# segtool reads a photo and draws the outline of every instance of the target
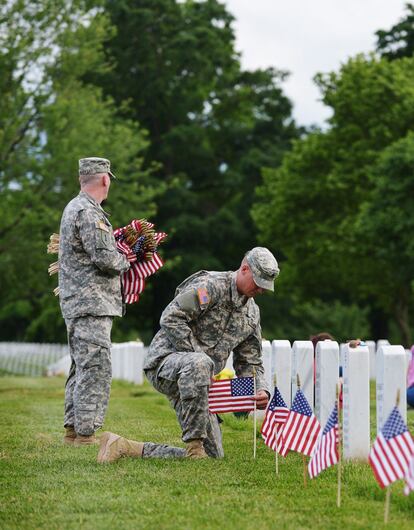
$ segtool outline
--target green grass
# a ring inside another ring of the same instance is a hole
[[[232,415],[225,415],[223,424],[225,459],[197,461],[135,459],[124,459],[112,465],[101,466],[96,463],[97,447],[73,448],[62,445],[63,379],[50,378],[1,377],[0,385],[0,528],[5,529],[199,529],[263,529],[306,528],[337,529],[358,528],[382,528],[385,492],[378,487],[368,465],[352,463],[344,465],[342,509],[336,509],[336,467],[330,469],[303,487],[302,456],[293,454],[280,461],[280,475],[276,477],[274,471],[274,455],[258,438],[257,459],[252,460],[252,422],[235,419]],[[146,385],[139,387],[118,382],[113,384],[110,406],[105,428],[137,440],[152,441],[182,445],[175,416],[166,399]],[[414,529],[414,494],[405,498],[401,482],[393,485],[389,528]],[[409,413],[409,425],[413,433],[414,412]]]

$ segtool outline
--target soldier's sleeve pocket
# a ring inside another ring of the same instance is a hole
[[[199,310],[199,304],[197,298],[196,292],[192,290],[191,291],[187,291],[177,296],[176,300],[180,308],[181,309],[186,312],[191,312]]]
[[[96,223],[96,249],[101,249],[114,250],[114,248],[111,231],[109,227],[101,222]]]

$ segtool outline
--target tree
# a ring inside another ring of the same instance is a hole
[[[384,309],[393,313],[401,333],[402,340],[407,346],[412,344],[412,335],[410,321],[413,315],[414,305],[413,301],[414,285],[413,275],[414,265],[414,243],[412,235],[414,231],[414,217],[411,199],[414,195],[414,132],[409,132],[407,136],[394,142],[382,152],[377,162],[373,166],[369,176],[372,188],[369,201],[362,203],[356,231],[374,262],[376,274],[371,276],[371,280],[367,287]]]
[[[414,5],[407,2],[406,7],[407,15],[388,30],[380,30],[376,32],[377,38],[377,51],[384,57],[390,60],[399,59],[403,57],[412,57],[414,53]]]
[[[241,69],[234,45],[233,18],[224,5],[216,0],[179,2],[175,0],[128,0],[122,3],[108,0],[105,6],[118,33],[106,43],[107,58],[116,66],[108,74],[92,77],[117,103],[122,115],[140,121],[149,132],[150,147],[147,153],[146,163],[155,160],[161,164],[157,176],[159,181],[174,184],[160,200],[156,223],[172,235],[165,249],[169,265],[154,282],[154,304],[151,309],[156,329],[161,310],[172,297],[175,286],[189,274],[199,269],[222,269],[237,268],[243,253],[256,243],[255,228],[249,213],[256,185],[261,181],[261,166],[276,167],[298,131],[291,117],[291,105],[280,87],[287,74],[274,69],[246,72]]]
[[[61,212],[67,201],[76,194],[79,186],[76,178],[78,158],[102,154],[111,159],[122,180],[111,191],[110,203],[114,225],[127,223],[138,214],[153,214],[155,210],[154,196],[162,190],[155,190],[151,184],[151,168],[142,170],[143,154],[148,144],[145,134],[134,121],[120,118],[111,99],[103,97],[101,89],[86,83],[82,80],[88,70],[107,71],[108,67],[102,52],[103,42],[112,32],[108,19],[96,5],[91,9],[85,1],[44,0],[35,3],[23,0],[9,1],[1,9],[0,43],[1,97],[0,108],[0,201],[2,214],[0,218],[0,263],[2,307],[0,313],[1,339],[64,340],[65,333],[57,299],[50,293],[57,282],[47,277],[47,265],[54,258],[46,255],[46,246],[50,233],[58,231]]]
[[[341,67],[340,72],[316,77],[322,91],[323,101],[332,108],[333,113],[328,131],[316,131],[296,142],[291,152],[286,155],[280,169],[264,171],[264,184],[259,191],[259,201],[254,208],[254,216],[264,244],[277,240],[286,261],[282,271],[287,270],[287,279],[290,287],[300,294],[301,300],[320,299],[326,302],[338,300],[347,305],[355,301],[373,307],[376,312],[383,310],[400,326],[402,340],[406,344],[406,335],[403,330],[395,301],[394,284],[378,282],[378,262],[371,250],[379,240],[371,240],[369,245],[360,245],[359,214],[368,202],[375,210],[377,197],[373,172],[384,150],[407,135],[412,128],[414,116],[414,59],[406,59],[390,62],[370,57],[357,56]],[[383,246],[393,245],[387,241]]]

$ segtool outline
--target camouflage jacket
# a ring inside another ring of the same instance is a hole
[[[200,271],[187,279],[177,287],[175,297],[162,314],[160,322],[161,328],[152,341],[144,365],[144,369],[152,369],[157,367],[163,358],[174,352],[203,351],[214,361],[216,375],[223,369],[230,354],[233,350],[233,363],[237,376],[251,376],[255,366],[257,377],[257,389],[268,390],[263,370],[260,318],[259,308],[252,298],[248,298],[238,293],[236,285],[236,272],[216,272]]]
[[[61,310],[64,318],[73,318],[86,315],[107,316],[122,316],[122,303],[120,273],[129,269],[129,263],[126,257],[117,252],[112,227],[102,207],[90,196],[86,193],[81,191],[78,196],[71,200],[64,210],[61,221],[60,230],[59,261],[59,282]]]

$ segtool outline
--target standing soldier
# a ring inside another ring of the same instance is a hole
[[[67,329],[71,364],[70,372],[66,384],[64,426],[66,430],[63,442],[78,446],[96,443],[94,432],[102,426],[108,404],[112,374],[110,348],[113,316],[122,316],[122,300],[120,274],[131,267],[126,257],[117,252],[111,224],[100,204],[108,195],[111,179],[116,177],[110,172],[110,160],[92,157],[79,160],[79,178],[81,191],[65,208],[61,219],[59,251],[59,275],[60,305]]]
[[[182,439],[187,445],[186,449],[151,443],[144,443],[128,440],[112,433],[104,433],[101,438],[101,444],[98,456],[98,462],[112,462],[123,456],[141,457],[188,457],[192,458],[219,457],[224,456],[218,417],[208,412],[208,392],[212,377],[223,369],[230,354],[233,350],[233,363],[237,376],[252,376],[255,368],[258,390],[255,397],[257,408],[265,409],[270,395],[265,381],[262,360],[262,345],[259,308],[252,298],[266,290],[274,291],[274,281],[279,272],[277,261],[267,248],[257,247],[247,252],[237,272],[215,272],[201,271],[188,278],[177,288],[174,299],[166,308],[161,317],[161,328],[152,341],[144,365],[147,378],[158,391],[166,395],[175,410],[182,432]]]

